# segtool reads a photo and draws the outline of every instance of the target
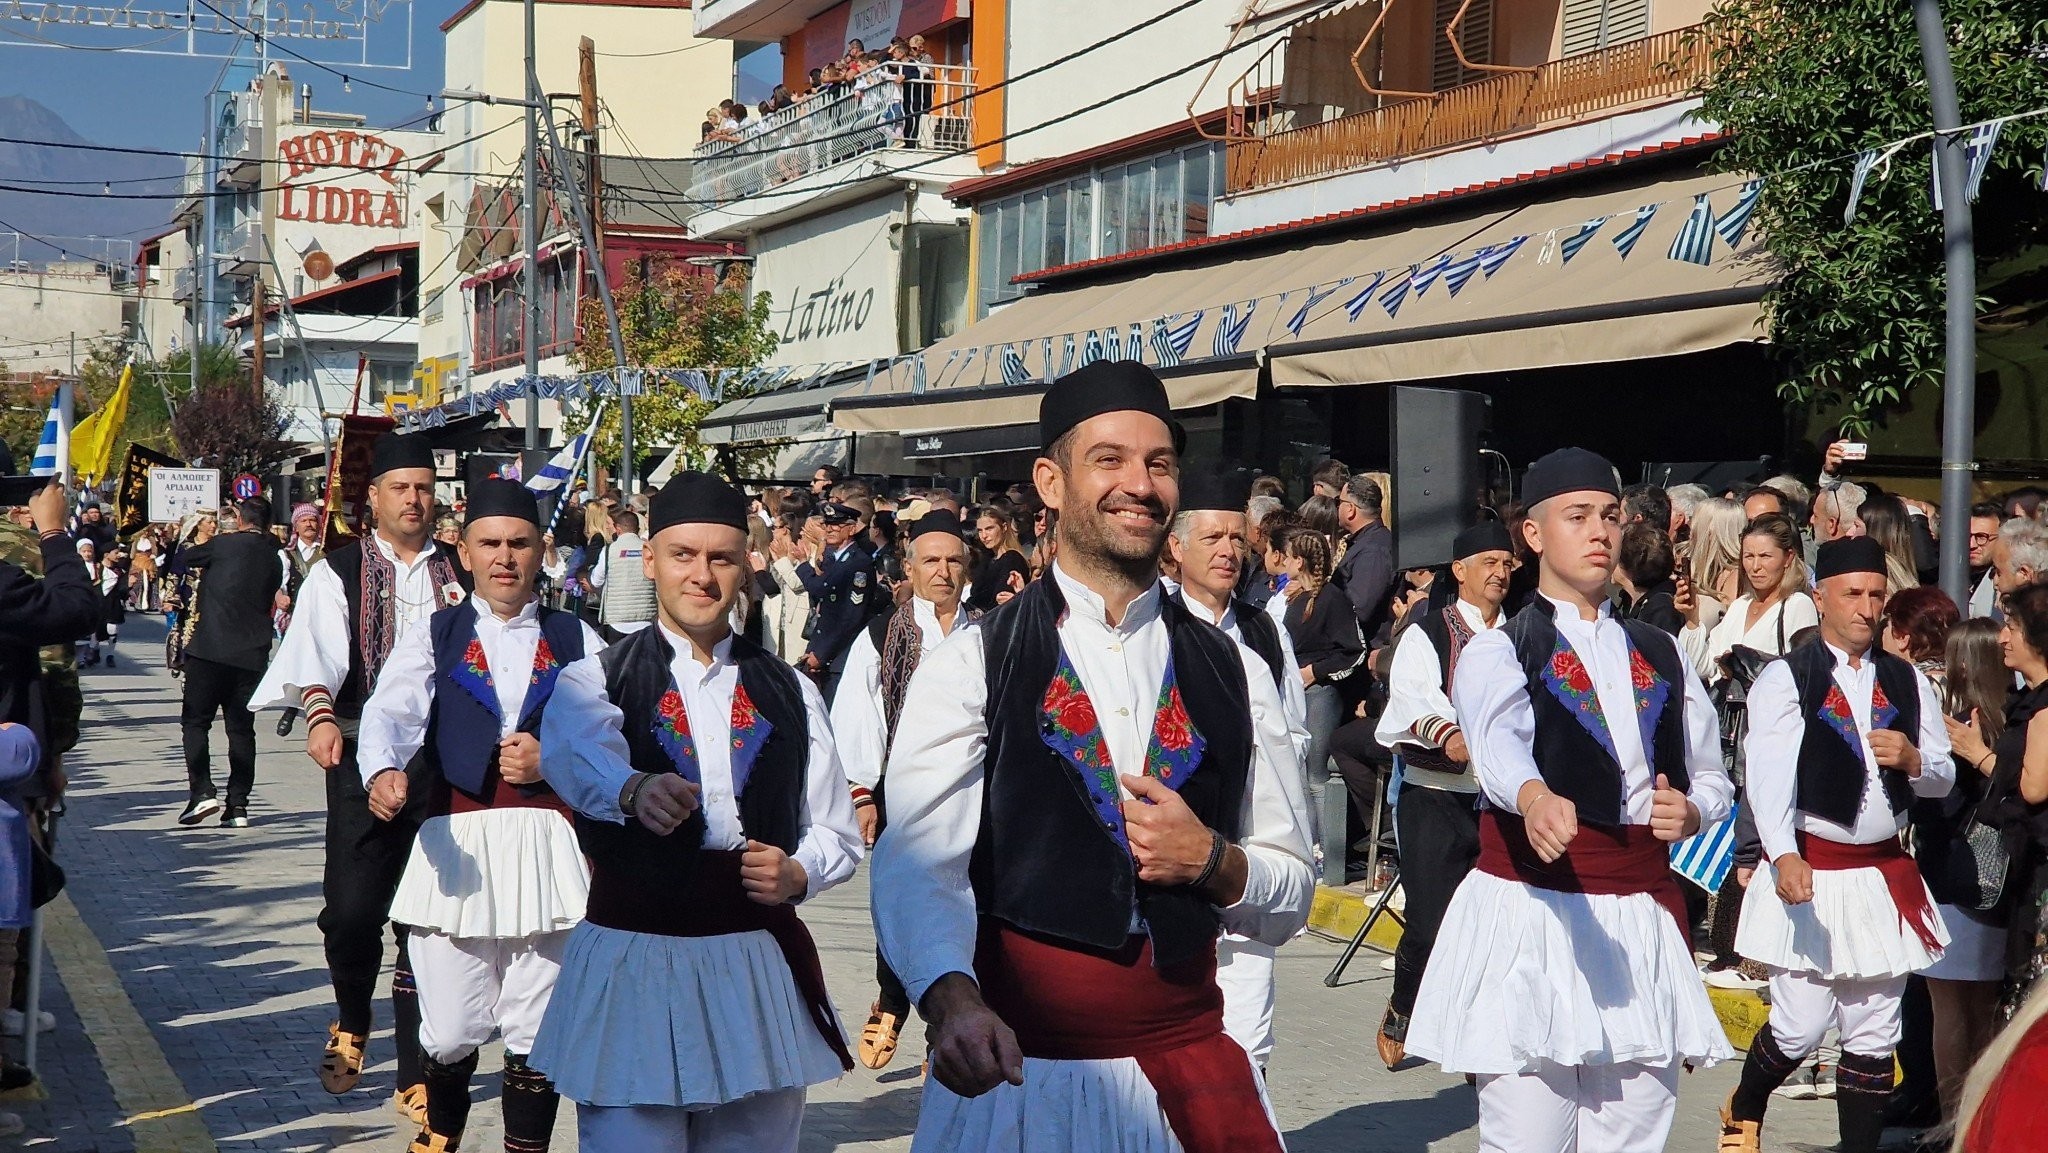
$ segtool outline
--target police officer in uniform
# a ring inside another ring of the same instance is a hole
[[[884,596],[877,579],[874,558],[866,546],[862,518],[857,510],[842,503],[828,502],[820,506],[818,532],[806,531],[807,560],[796,567],[796,576],[811,599],[812,615],[807,629],[808,647],[798,666],[815,679],[827,701],[831,700],[851,645],[877,607],[876,598]]]

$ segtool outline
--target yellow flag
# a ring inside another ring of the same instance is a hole
[[[113,447],[124,425],[133,373],[132,362],[124,366],[114,393],[100,410],[78,422],[71,434],[71,460],[75,473],[86,480],[95,482],[105,477],[109,471]]]

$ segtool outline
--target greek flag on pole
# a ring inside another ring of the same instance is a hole
[[[1584,222],[1576,233],[1560,242],[1559,247],[1563,264],[1568,264],[1604,225],[1607,219],[1603,217]]]
[[[1015,345],[1003,345],[1001,351],[1001,371],[1003,380],[1006,385],[1022,385],[1028,383],[1030,379],[1023,360]]]
[[[1369,282],[1345,303],[1344,307],[1350,323],[1356,323],[1365,308],[1371,301],[1375,292],[1385,280],[1386,272],[1374,272]]]
[[[59,395],[53,396],[32,462],[31,474],[38,476],[54,476],[58,466],[57,455],[59,432]]]
[[[1212,343],[1212,354],[1219,358],[1235,355],[1256,309],[1257,299],[1246,303],[1244,311],[1240,316],[1237,304],[1226,305]]]
[[[1708,193],[1701,193],[1696,198],[1690,214],[1673,241],[1668,252],[1669,258],[1705,266],[1710,264],[1712,246],[1715,235],[1715,218]]]
[[[589,428],[575,437],[544,464],[536,475],[526,481],[526,488],[537,493],[550,492],[562,487],[575,475],[587,447],[593,435],[602,411],[601,407],[593,415]]]
[[[1672,845],[1670,852],[1673,870],[1710,893],[1717,892],[1724,881],[1734,861],[1736,845],[1736,807],[1732,806],[1728,815],[1718,822]]]
[[[1763,183],[1762,179],[1753,179],[1744,185],[1734,206],[1715,221],[1714,229],[1731,249],[1738,246],[1746,232],[1749,221],[1760,199]]]
[[[1621,232],[1614,237],[1612,242],[1621,258],[1625,260],[1648,227],[1659,206],[1655,204],[1649,204],[1636,209],[1633,221]]]

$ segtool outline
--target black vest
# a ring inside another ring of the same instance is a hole
[[[1134,906],[1149,932],[1159,967],[1195,957],[1214,943],[1219,931],[1217,912],[1204,896],[1188,887],[1161,888],[1138,880],[1132,856],[1098,821],[1085,786],[1072,766],[1045,742],[1040,709],[1061,657],[1056,624],[1066,608],[1055,581],[1042,579],[980,621],[987,682],[984,802],[969,872],[979,911],[1018,928],[1094,949],[1115,950],[1128,940]],[[1178,793],[1202,823],[1236,841],[1254,751],[1248,687],[1235,642],[1167,596],[1160,602],[1177,681],[1187,712],[1206,741],[1203,757]]]
[[[341,583],[347,607],[347,617],[344,626],[348,635],[349,669],[343,684],[333,691],[338,714],[348,717],[358,717],[368,694],[363,689],[364,671],[369,664],[362,650],[361,618],[363,613],[361,572],[363,540],[359,538],[326,553],[324,559]],[[437,540],[429,540],[429,548],[444,558],[454,571],[465,595],[473,590],[473,577],[461,564],[455,549]],[[394,611],[391,641],[395,645],[401,630]]]
[[[1622,769],[1615,756],[1557,696],[1546,677],[1559,641],[1551,602],[1540,595],[1504,626],[1523,670],[1534,714],[1533,758],[1547,786],[1574,803],[1580,820],[1615,827],[1625,823]],[[1644,750],[1652,779],[1662,773],[1680,793],[1689,790],[1684,723],[1686,682],[1683,662],[1671,635],[1638,621],[1619,619],[1630,643],[1665,683],[1665,700]],[[1640,723],[1634,715],[1624,718],[1608,718],[1608,723]]]
[[[801,837],[809,744],[808,718],[796,672],[787,663],[743,637],[733,637],[731,655],[739,668],[739,682],[773,730],[754,762],[743,792],[737,798],[740,823],[745,836],[793,853]],[[678,771],[653,731],[661,700],[672,684],[672,650],[657,624],[648,626],[605,650],[600,657],[608,699],[623,712],[623,732],[634,770],[651,773]],[[657,835],[630,817],[623,826],[576,816],[578,838],[595,871],[616,871],[651,892],[659,892],[693,874],[707,827],[701,808],[665,837]]]
[[[1855,823],[1862,802],[1867,772],[1876,771],[1894,815],[1903,814],[1912,801],[1911,788],[1903,773],[1867,767],[1859,747],[1854,747],[1821,714],[1834,682],[1834,653],[1824,644],[1814,642],[1782,657],[1793,675],[1804,729],[1797,761],[1796,809],[1846,827]],[[1875,648],[1863,656],[1875,665],[1875,681],[1897,713],[1885,727],[1898,732],[1916,746],[1920,731],[1920,699],[1915,668],[1903,659]]]
[[[1258,656],[1272,673],[1276,687],[1285,699],[1287,677],[1298,677],[1298,669],[1287,668],[1284,658],[1277,627],[1270,617],[1261,609],[1250,605],[1242,599],[1234,597],[1229,608],[1235,615],[1245,646]],[[1174,592],[1172,599],[1186,607],[1185,591]]]
[[[501,726],[500,717],[454,677],[457,664],[463,660],[469,643],[476,638],[477,606],[470,600],[434,613],[429,622],[435,660],[434,703],[424,746],[440,779],[488,806],[502,783],[496,769],[496,752]],[[543,638],[557,662],[557,672],[583,657],[583,625],[574,614],[541,606],[537,615]],[[537,734],[555,680],[533,685],[533,668],[490,669],[494,684],[510,677],[529,684],[514,731]],[[530,797],[550,792],[544,781],[515,788]]]

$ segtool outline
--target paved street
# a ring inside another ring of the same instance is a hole
[[[312,1070],[331,1007],[318,936],[321,790],[296,740],[273,736],[275,714],[259,719],[262,753],[251,830],[181,829],[172,820],[185,794],[177,731],[178,683],[160,668],[160,626],[135,616],[125,634],[120,668],[87,673],[87,736],[71,760],[73,783],[59,854],[69,873],[69,896],[48,909],[55,976],[44,991],[60,1027],[43,1042],[49,1101],[5,1106],[25,1115],[29,1149],[71,1152],[402,1150],[405,1137],[392,1110],[389,1020],[383,1001],[364,1088],[339,1100],[321,1091]],[[1268,1084],[1291,1149],[1303,1153],[1462,1151],[1476,1148],[1474,1094],[1461,1080],[1423,1067],[1388,1074],[1371,1055],[1370,1032],[1387,991],[1377,954],[1363,954],[1338,990],[1320,984],[1339,947],[1312,935],[1281,951],[1279,1041]],[[878,1076],[862,1069],[812,1094],[805,1131],[806,1152],[907,1150],[920,1090],[912,1036],[894,1068]],[[857,1028],[871,993],[872,945],[863,875],[807,908],[805,915],[822,948],[828,978],[848,1024]],[[1671,1150],[1705,1151],[1714,1145],[1714,1111],[1736,1074],[1726,1066],[1687,1077]],[[1774,1108],[1771,1149],[1821,1147],[1833,1140],[1833,1103],[1780,1101]],[[496,1149],[496,1049],[486,1052],[469,1151]],[[556,1149],[574,1148],[572,1110],[565,1106]],[[225,741],[217,731],[214,755],[224,784]]]

